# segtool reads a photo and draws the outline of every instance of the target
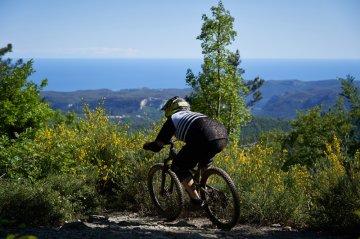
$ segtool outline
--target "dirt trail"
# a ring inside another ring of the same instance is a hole
[[[170,238],[178,239],[193,238],[197,239],[204,238],[228,238],[251,239],[266,238],[277,239],[281,238],[286,239],[295,239],[306,238],[313,239],[317,238],[324,239],[349,238],[351,237],[328,235],[291,229],[290,227],[283,227],[276,225],[269,227],[257,227],[246,225],[238,225],[230,231],[223,231],[216,228],[205,217],[191,218],[182,218],[173,222],[167,222],[155,217],[143,217],[136,214],[113,213],[105,216],[93,216],[88,222],[80,222],[82,221],[67,223],[59,228],[47,228],[47,227],[27,229],[15,230],[0,233],[0,238],[5,238],[10,233],[19,233],[22,235],[34,235],[41,239],[98,239],[124,239],[153,238],[161,239]]]

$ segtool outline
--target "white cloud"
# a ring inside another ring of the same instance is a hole
[[[12,55],[14,57],[28,58],[45,57],[61,57],[78,58],[76,57],[85,58],[126,58],[139,57],[140,50],[133,48],[106,47],[93,47],[71,48],[51,48],[47,47],[41,48],[24,48],[19,47],[14,49]]]

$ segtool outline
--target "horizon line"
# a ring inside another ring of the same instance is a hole
[[[35,59],[44,60],[202,60],[205,58],[197,58],[187,57],[189,58],[184,57],[180,58],[173,57],[152,57],[154,58],[146,57],[141,57],[137,58],[131,57],[16,57],[12,58],[8,57],[3,59],[7,58],[12,59],[16,59],[37,60]],[[342,57],[338,58],[333,58],[317,57],[319,58],[312,57],[304,58],[306,57],[294,58],[286,57],[282,58],[280,57],[276,58],[260,57],[242,57],[244,58],[240,58],[240,60],[360,60],[360,56],[359,58],[346,58]]]

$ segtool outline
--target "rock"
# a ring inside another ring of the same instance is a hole
[[[281,227],[281,225],[279,224],[272,224],[271,227]]]

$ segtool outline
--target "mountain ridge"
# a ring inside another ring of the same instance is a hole
[[[89,104],[90,108],[94,108],[102,101],[108,115],[140,115],[146,111],[147,113],[152,112],[153,116],[156,115],[161,105],[168,99],[176,95],[183,97],[191,93],[191,89],[187,88],[183,89],[162,89],[139,88],[135,89],[128,89],[115,91],[107,89],[89,90],[82,90],[69,92],[47,91],[41,92],[41,96],[50,103],[52,108],[64,111],[74,111],[80,114],[83,103]],[[326,108],[335,103],[337,97],[341,89],[341,83],[337,80],[309,81],[290,80],[269,80],[264,83],[260,90],[262,93],[263,99],[255,104],[250,110],[255,116],[290,119],[295,117],[297,111],[304,111],[321,104]],[[355,80],[355,85],[359,88],[360,82]]]

